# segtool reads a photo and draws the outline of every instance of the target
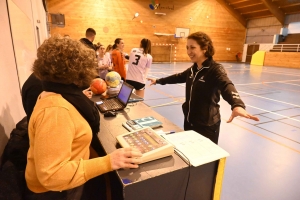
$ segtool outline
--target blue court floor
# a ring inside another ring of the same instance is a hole
[[[248,64],[230,63],[222,63],[226,70],[228,75],[235,85],[246,106],[246,110],[250,113],[259,117],[261,121],[257,122],[242,118],[236,118],[230,123],[226,123],[231,114],[230,107],[227,102],[222,99],[220,102],[222,119],[219,143],[220,146],[230,153],[230,157],[227,158],[221,200],[300,200],[300,175],[300,69],[284,68],[265,66],[252,66]],[[167,118],[179,127],[183,128],[183,114],[181,109],[181,105],[185,100],[185,84],[161,85],[149,86],[148,82],[145,92],[145,103],[158,113]],[[148,76],[158,78],[174,74],[182,71],[191,66],[191,63],[178,63],[174,64],[153,64]]]

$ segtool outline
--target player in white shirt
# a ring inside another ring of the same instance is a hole
[[[109,60],[110,65],[113,65],[111,64],[112,62],[112,58],[111,54],[113,49],[111,44],[109,44],[106,48],[105,52],[105,56],[110,59]]]
[[[149,70],[151,66],[153,58],[152,59],[151,52],[151,42],[149,39],[143,38],[145,39],[142,39],[140,44],[140,48],[133,48],[131,51],[129,58],[128,69],[126,78],[126,82],[133,86],[135,89],[135,93],[139,96],[143,98],[144,96],[144,91],[146,82],[146,78]]]
[[[110,58],[104,54],[105,50],[105,47],[102,45],[101,44],[97,50],[98,54],[97,58],[98,60],[98,66],[96,68],[100,77],[101,78],[105,80],[105,77],[109,70],[111,70],[111,65]]]

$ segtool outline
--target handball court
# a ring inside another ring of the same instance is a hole
[[[223,200],[297,200],[300,196],[299,184],[300,176],[299,170],[300,158],[300,69],[274,67],[270,66],[255,66],[247,64],[229,63],[222,63],[226,70],[229,77],[233,82],[246,106],[246,110],[250,113],[259,117],[261,121],[257,122],[241,118],[236,118],[230,123],[226,123],[232,113],[229,104],[221,98],[220,104],[222,121],[220,133],[219,145],[231,154],[227,158],[221,198]],[[144,104],[145,103],[154,110],[183,129],[183,115],[181,106],[185,99],[185,84],[161,85],[149,86],[149,81],[146,87]],[[156,78],[164,77],[176,73],[181,72],[192,65],[190,63],[153,64],[148,76]]]

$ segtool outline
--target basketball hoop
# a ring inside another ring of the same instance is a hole
[[[180,38],[184,38],[184,40],[187,36],[188,37],[190,29],[189,31],[189,28],[176,28],[175,31],[175,38],[180,37]]]

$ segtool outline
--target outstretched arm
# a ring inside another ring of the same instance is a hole
[[[151,81],[150,86],[153,85],[158,84],[163,85],[168,84],[172,84],[185,83],[190,73],[191,69],[191,67],[182,72],[174,74],[167,77],[157,79],[153,78],[147,78],[147,80]]]

